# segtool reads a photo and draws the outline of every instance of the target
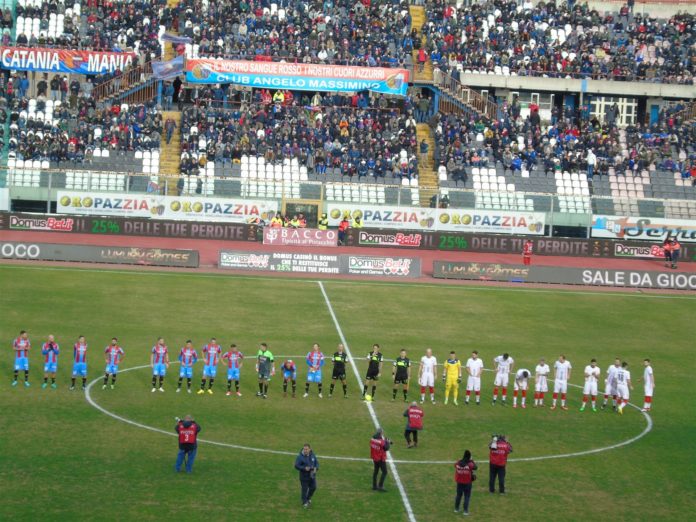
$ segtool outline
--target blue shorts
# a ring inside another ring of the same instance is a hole
[[[155,363],[153,367],[153,375],[156,376],[165,376],[167,368],[166,369],[166,364],[162,363]]]
[[[312,383],[321,383],[322,381],[322,375],[321,371],[309,371],[307,377],[307,382]]]
[[[295,380],[296,378],[296,372],[290,371],[283,371],[283,377],[285,380],[292,379],[290,380]]]
[[[73,366],[72,375],[75,376],[81,375],[79,376],[86,377],[87,375],[87,364],[85,363],[74,363]]]
[[[29,362],[28,357],[16,357],[15,361],[15,365],[14,367],[15,371],[19,371],[21,370],[28,371],[29,369]]]
[[[56,373],[57,371],[57,362],[55,363],[45,363],[44,369],[44,373]]]
[[[182,378],[189,378],[189,379],[193,377],[193,367],[187,367],[181,366],[180,370],[179,375]]]
[[[227,380],[239,380],[240,373],[240,369],[238,368],[229,368],[227,372]]]
[[[215,365],[205,365],[203,371],[203,376],[206,377],[215,378],[216,376],[217,370],[217,366]]]
[[[105,373],[112,375],[116,375],[118,372],[118,365],[111,364],[107,364],[105,369]]]

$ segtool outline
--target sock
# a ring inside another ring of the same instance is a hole
[[[112,375],[112,385],[115,385],[116,379],[116,375],[114,375],[116,374]]]
[[[191,378],[187,378],[187,389],[191,389],[192,380]]]
[[[517,404],[518,391],[516,390],[514,390],[513,393],[513,405],[516,406]]]
[[[153,376],[152,379],[152,387],[155,388],[156,386],[156,378],[157,380],[156,376]]]
[[[292,390],[293,396],[296,392],[296,380],[292,380]]]
[[[287,393],[287,380],[284,380],[283,383],[283,392],[286,393]]]
[[[432,402],[434,399],[434,387],[430,386],[432,387],[429,387],[429,391],[431,400]]]
[[[644,409],[651,409],[651,396],[645,396],[644,401]]]
[[[24,371],[25,382],[28,382],[29,380],[29,371],[27,370]]]
[[[363,395],[364,397],[367,393],[367,387],[368,387],[366,383],[363,387]]]
[[[258,385],[259,387],[259,393],[262,394],[263,392],[263,383],[261,382],[260,381]]]
[[[305,393],[308,393],[309,391],[310,384],[307,382],[305,385]]]
[[[564,406],[566,405],[566,395],[567,394],[563,393],[561,395],[561,405]]]
[[[403,394],[405,402],[406,401],[408,397],[408,391],[407,389],[403,389]]]
[[[55,384],[55,377],[52,377],[51,380],[52,384]]]
[[[553,393],[553,403],[552,401],[553,406],[556,406],[558,395],[557,393]]]
[[[205,383],[206,383],[205,379],[202,379],[201,382],[200,389],[203,390],[205,389]]]
[[[526,394],[527,396],[526,390],[522,390],[522,397],[521,402],[524,407],[526,404]]]
[[[468,403],[470,399],[471,390],[466,390],[466,395],[465,402]]]
[[[507,393],[507,389],[508,388],[504,387],[502,389],[502,400],[505,401],[506,399]]]
[[[588,401],[588,397],[587,395],[583,395],[582,403],[583,401],[583,407],[585,406]]]
[[[73,377],[72,379],[71,377],[71,387],[74,387],[75,385],[75,380],[77,380]]]
[[[103,380],[103,384],[106,385],[107,385],[108,381],[108,373],[106,373]]]
[[[596,396],[592,396],[591,399],[593,410],[596,406]]]
[[[493,398],[494,403],[497,399],[498,393],[498,387],[494,387]]]
[[[476,402],[479,403],[480,401],[480,391],[476,391],[475,393],[476,397]]]
[[[373,398],[374,398],[376,390],[376,386],[374,384],[371,389],[371,393]]]
[[[323,389],[322,383],[318,383],[318,393],[321,394],[322,392],[322,387]]]
[[[329,392],[329,394],[333,394],[334,389],[335,387],[335,383],[332,382],[330,385]]]
[[[48,379],[47,377],[44,377],[44,383],[47,383]]]
[[[86,383],[87,381],[86,377],[83,377],[82,380],[82,386],[83,388],[86,387]]]
[[[214,382],[214,378],[210,378],[209,381],[209,388],[207,389],[212,389]]]
[[[160,376],[159,379],[159,387],[162,388],[163,386],[164,377],[162,376]]]
[[[608,402],[608,395],[606,394],[604,394],[603,399],[603,406],[607,406],[606,405]]]
[[[458,399],[458,387],[455,387],[453,391],[453,397],[455,401]]]
[[[232,380],[228,380],[227,383],[227,388],[228,392],[231,391]]]
[[[235,380],[235,388],[238,393],[239,390],[239,380]]]
[[[612,402],[615,407],[617,403],[617,397],[618,396],[614,395],[612,397]]]
[[[393,389],[393,399],[395,399],[397,394],[397,390],[398,391],[396,387],[394,388]]]
[[[347,394],[347,384],[343,384],[342,387],[344,395],[345,397]]]
[[[18,378],[18,372],[16,369],[14,372],[14,379],[12,379],[16,382]]]
[[[264,394],[267,394],[268,389],[268,385],[266,382],[264,385]]]
[[[450,393],[450,388],[452,388],[448,385],[446,385],[445,390],[445,399],[446,401],[449,397]]]

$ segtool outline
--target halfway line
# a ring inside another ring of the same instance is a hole
[[[345,348],[351,366],[359,385],[359,389],[363,389],[363,383],[348,344],[336,316],[329,298],[321,281],[317,281],[334,324],[337,332]],[[410,522],[417,522],[404,486],[397,469],[396,464],[393,459],[390,451],[387,454],[387,461],[393,475],[399,491]],[[375,428],[379,428],[380,424],[373,406],[371,402],[366,402],[367,407]]]

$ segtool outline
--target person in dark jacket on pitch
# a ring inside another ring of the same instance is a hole
[[[303,507],[308,508],[311,503],[311,499],[315,492],[317,487],[316,478],[316,473],[319,466],[318,461],[309,444],[305,444],[296,459],[295,464],[295,469],[299,470],[299,474],[301,489],[301,498]]]

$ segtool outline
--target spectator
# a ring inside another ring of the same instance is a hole
[[[594,170],[597,160],[598,159],[591,148],[587,152],[586,160],[587,162],[587,177],[590,181],[592,179],[594,174]]]

